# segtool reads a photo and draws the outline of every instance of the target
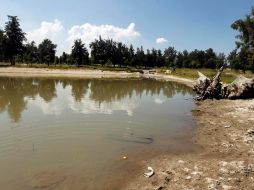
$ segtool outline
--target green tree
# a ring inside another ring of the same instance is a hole
[[[6,37],[3,30],[0,29],[0,61],[3,61],[5,58],[5,49]]]
[[[45,39],[39,44],[38,49],[39,59],[41,63],[47,63],[49,67],[50,62],[51,63],[54,63],[55,59],[55,57],[56,49],[57,45],[52,43],[52,41],[48,39]]]
[[[89,59],[89,55],[86,46],[85,48],[85,44],[83,44],[81,39],[78,39],[74,41],[74,44],[72,48],[71,55],[73,57],[74,61],[78,66],[86,64],[88,64]]]
[[[37,62],[38,60],[38,49],[34,41],[30,42],[32,43],[28,43],[25,45],[24,60],[27,63],[32,63],[30,64]]]
[[[168,47],[166,50],[165,48],[164,55],[166,66],[174,67],[175,66],[174,63],[175,59],[177,55],[177,51],[173,48],[175,47]]]
[[[128,56],[129,54],[129,59],[128,57],[129,61],[129,65],[134,66],[135,57],[135,53],[134,50],[133,45],[130,45],[129,52]]]
[[[61,56],[60,57],[60,63],[69,64],[67,62],[68,54],[67,56],[66,52],[63,52]]]
[[[5,24],[6,43],[6,52],[7,56],[11,63],[11,65],[15,65],[15,56],[19,54],[22,54],[24,49],[23,42],[26,40],[25,35],[25,34],[20,27],[19,18],[18,20],[17,16],[9,16],[8,14],[8,20]]]
[[[161,67],[163,67],[165,65],[165,61],[163,56],[161,50],[158,50],[158,53],[156,62],[156,66]]]
[[[238,31],[240,33],[235,37],[237,38],[236,45],[236,51],[233,51],[231,55],[230,53],[228,60],[229,59],[230,64],[233,64],[230,66],[236,68],[234,69],[240,68],[244,70],[249,69],[253,71],[254,71],[254,7],[252,7],[251,13],[247,15],[244,19],[240,19],[234,22],[231,26],[233,29]],[[235,62],[238,61],[238,63]]]

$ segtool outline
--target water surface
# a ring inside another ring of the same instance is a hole
[[[190,88],[174,82],[165,82],[148,79],[99,79],[41,78],[22,78],[0,77],[0,189],[10,190],[17,189],[22,190],[45,189],[118,189],[121,184],[136,172],[139,162],[162,152],[187,152],[192,150],[193,146],[190,142],[195,126],[191,113],[194,107],[193,94]],[[123,160],[122,156],[127,156],[128,160]]]

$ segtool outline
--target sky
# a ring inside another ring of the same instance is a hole
[[[48,38],[58,45],[56,54],[60,55],[63,51],[70,52],[74,40],[80,38],[89,48],[89,43],[98,38],[100,35],[104,38],[112,38],[117,41],[122,41],[128,45],[133,44],[135,47],[143,45],[145,49],[155,48],[164,50],[166,47],[173,46],[179,51],[188,50],[213,48],[217,52],[229,53],[235,46],[235,37],[238,33],[230,28],[231,24],[236,20],[245,17],[254,5],[254,0],[73,0],[69,1],[57,0],[0,0],[0,28],[3,29],[8,15],[16,15],[20,20],[21,26],[26,35],[28,41],[34,40],[37,45],[44,39]]]

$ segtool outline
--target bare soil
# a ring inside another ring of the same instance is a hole
[[[193,112],[198,125],[197,132],[193,140],[198,145],[202,147],[196,151],[188,154],[174,155],[170,154],[166,155],[161,155],[151,160],[142,162],[143,170],[138,174],[136,179],[126,186],[124,189],[132,190],[136,189],[145,190],[164,190],[168,189],[172,190],[189,189],[210,189],[227,190],[231,189],[240,190],[254,190],[254,100],[208,100],[201,102],[197,102],[197,107]],[[145,178],[142,173],[146,171],[147,166],[151,166],[155,170],[155,174],[150,178]]]

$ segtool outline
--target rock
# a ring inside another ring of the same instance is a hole
[[[246,135],[250,136],[254,136],[254,129],[248,129],[246,133]]]
[[[152,177],[154,175],[154,171],[152,167],[148,167],[148,170],[149,172],[144,173],[144,176],[148,178]]]
[[[248,144],[250,144],[253,140],[253,138],[251,137],[247,137],[249,136],[243,138],[245,139],[243,141]]]
[[[232,125],[228,125],[224,126],[224,128],[230,128],[231,126]]]
[[[189,180],[193,178],[190,176],[188,176],[184,179]]]
[[[178,160],[178,163],[182,164],[186,163],[182,160]]]

